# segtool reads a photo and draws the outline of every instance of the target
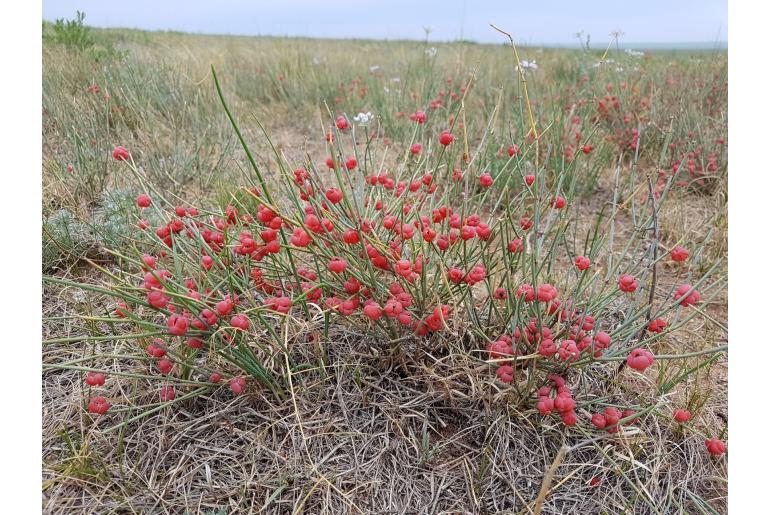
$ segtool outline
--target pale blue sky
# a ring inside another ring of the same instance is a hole
[[[137,0],[121,1],[99,0],[43,0],[43,18],[50,21],[60,17],[72,18],[76,9],[85,12],[87,24],[99,27],[124,27],[154,30],[174,30],[199,33],[387,39],[424,39],[424,25],[432,29],[430,39],[436,41],[453,40],[461,37],[481,42],[501,42],[501,36],[489,28],[490,22],[509,30],[519,42],[534,44],[575,44],[574,34],[581,30],[590,34],[593,42],[608,41],[610,32],[620,29],[624,34],[620,42],[675,43],[727,41],[727,0],[529,0],[488,1],[478,0],[368,0]]]

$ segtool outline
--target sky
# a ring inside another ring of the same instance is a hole
[[[430,27],[430,41],[471,40],[486,43],[500,43],[502,36],[489,27],[490,22],[512,33],[517,42],[535,45],[572,45],[577,43],[576,32],[589,33],[593,42],[610,42],[612,31],[622,31],[621,42],[674,43],[727,41],[727,0],[507,0],[386,0],[129,0],[43,0],[43,19],[73,18],[76,10],[86,13],[86,24],[97,27],[119,27],[152,30],[172,30],[196,33],[382,39],[425,39],[425,27]]]

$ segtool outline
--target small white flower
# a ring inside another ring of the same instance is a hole
[[[369,71],[372,73],[379,71],[382,68],[378,65],[374,65],[369,68]]]
[[[521,60],[520,65],[522,70],[537,70],[539,67],[535,60],[530,61],[526,60]],[[519,66],[517,66],[516,68],[517,72],[519,70]]]
[[[354,117],[354,121],[362,125],[365,125],[369,123],[373,118],[373,116],[371,112],[367,112],[367,113],[360,112]]]
[[[386,86],[384,86],[383,89],[386,94],[388,94],[390,91],[390,89]]]
[[[437,49],[435,47],[431,47],[425,50],[425,54],[429,56],[430,57],[435,57],[437,53]]]
[[[390,82],[399,83],[401,79],[399,78],[401,77],[394,77],[390,80],[392,81]]]
[[[616,71],[618,72],[622,72],[625,70],[621,67],[616,67]]]

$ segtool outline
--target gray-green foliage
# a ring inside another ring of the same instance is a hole
[[[85,219],[81,220],[66,209],[57,210],[43,221],[43,270],[50,271],[77,262],[81,257],[97,254],[105,254],[104,249],[114,250],[122,253],[137,240],[142,238],[143,234],[137,227],[135,200],[138,190],[132,189],[122,189],[103,193],[97,204]],[[159,220],[148,214],[149,221],[157,226]]]
[[[121,250],[138,238],[141,233],[136,224],[136,211],[135,200],[138,190],[132,189],[123,189],[104,193],[99,206],[92,214],[91,232],[101,246],[108,249]]]
[[[42,246],[43,262],[43,271],[50,271],[63,266],[76,260],[81,256],[88,254],[96,245],[88,226],[78,221],[72,213],[65,209],[59,209],[43,220]]]

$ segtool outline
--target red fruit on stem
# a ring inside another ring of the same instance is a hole
[[[115,160],[120,161],[126,161],[130,158],[129,153],[123,146],[117,146],[113,151],[112,155]]]
[[[652,353],[645,349],[637,348],[630,352],[627,358],[627,363],[629,367],[642,372],[651,365],[654,363],[654,357]]]
[[[166,385],[162,386],[159,392],[159,395],[161,402],[166,402],[171,401],[175,399],[176,395],[175,389],[173,385]]]
[[[85,382],[90,386],[101,386],[105,384],[105,374],[98,372],[88,372]]]
[[[102,415],[106,413],[109,409],[110,405],[104,397],[95,397],[91,399],[88,405],[88,411],[92,413]]]

